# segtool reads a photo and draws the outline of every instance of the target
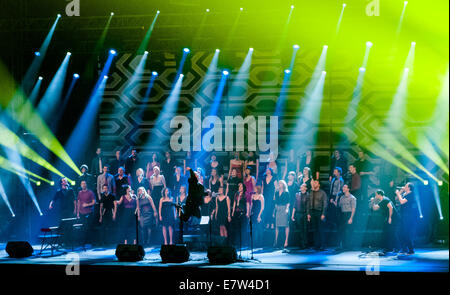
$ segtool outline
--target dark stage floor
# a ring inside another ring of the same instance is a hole
[[[402,273],[416,272],[425,273],[444,273],[449,271],[449,250],[441,248],[423,248],[417,249],[416,254],[410,256],[390,255],[378,257],[366,252],[356,251],[337,252],[333,250],[321,251],[291,249],[286,251],[260,248],[254,250],[254,260],[250,260],[251,252],[247,249],[241,252],[243,262],[237,262],[226,265],[210,265],[205,252],[191,252],[190,261],[180,264],[162,263],[159,253],[160,247],[151,247],[145,248],[146,255],[143,261],[137,262],[118,262],[115,256],[115,248],[107,248],[75,249],[75,251],[49,257],[49,252],[45,252],[42,256],[35,255],[28,258],[17,259],[9,258],[5,250],[5,244],[0,244],[0,267],[4,268],[13,265],[17,268],[21,265],[61,266],[66,265],[73,259],[71,253],[79,255],[81,269],[87,265],[91,268],[100,267],[104,268],[137,267],[164,269],[178,267],[193,269],[279,270],[341,271],[367,272],[365,270],[374,271],[373,266],[379,269],[380,273],[386,272],[393,273],[397,272]],[[34,246],[35,254],[39,252],[40,246]]]

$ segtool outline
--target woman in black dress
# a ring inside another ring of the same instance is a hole
[[[222,177],[220,177],[218,173],[216,168],[213,168],[211,171],[211,176],[209,180],[209,189],[211,190],[213,197],[217,195],[219,192],[219,188],[222,187],[223,187],[223,182]]]
[[[242,244],[244,236],[244,233],[246,233],[247,226],[247,222],[249,217],[250,211],[250,203],[246,201],[245,190],[245,186],[241,181],[238,186],[238,191],[235,196],[233,205],[232,216],[233,221],[235,230],[235,234],[234,237],[239,239],[239,244]]]
[[[255,246],[257,247],[262,245],[263,228],[262,225],[262,215],[264,211],[264,197],[261,192],[262,192],[261,186],[256,186],[256,193],[252,195],[251,214],[251,223]]]
[[[227,196],[223,194],[223,187],[221,186],[218,191],[218,196],[217,194],[216,200],[215,219],[216,219],[219,226],[220,234],[221,237],[227,238],[228,236],[227,228],[228,224],[231,220],[230,200]]]
[[[268,229],[269,228],[274,229],[274,221],[273,214],[274,208],[275,188],[277,181],[273,175],[273,171],[271,168],[267,168],[262,184],[263,195],[265,199],[266,204],[266,208],[264,216],[264,223]]]
[[[307,191],[310,192],[311,190],[311,183],[312,179],[311,170],[309,167],[304,167],[303,172],[298,178],[298,185],[300,186],[304,184],[306,184],[307,188]]]
[[[167,230],[169,233],[169,244],[173,244],[173,226],[175,222],[176,216],[175,207],[173,202],[173,198],[171,196],[169,188],[163,188],[163,196],[159,203],[159,216],[162,227],[163,236],[164,240],[164,244],[167,245],[168,244],[167,239]]]

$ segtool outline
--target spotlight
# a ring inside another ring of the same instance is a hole
[[[423,215],[420,215],[420,218],[423,219]]]
[[[206,9],[206,12],[210,12],[210,9]]]
[[[185,48],[182,50],[186,53],[189,53],[190,51],[190,49],[189,48]]]
[[[216,49],[215,52],[220,52],[220,49]]]
[[[294,9],[294,5],[291,5],[291,9]]]
[[[111,49],[110,52],[110,54],[115,55],[118,53],[113,49]]]
[[[107,79],[108,79],[108,76],[106,75],[102,78]]]
[[[160,14],[160,11],[158,9],[157,14]]]
[[[346,7],[346,3],[343,3],[343,7]]]
[[[372,47],[373,45],[373,43],[369,41],[367,42],[366,43],[367,48],[368,47]]]
[[[15,214],[12,214],[13,219],[15,216]]]
[[[38,180],[36,183],[37,186],[40,186],[41,184],[40,180],[39,182]]]
[[[424,180],[423,183],[424,185],[428,185],[429,184],[428,180]]]
[[[225,70],[222,72],[224,76],[228,76],[229,74],[230,73],[226,70]]]
[[[289,74],[292,72],[288,69],[285,69],[284,72],[285,74]]]
[[[114,16],[114,12],[110,12],[112,13],[109,15]]]
[[[241,6],[240,11],[243,11],[243,8]]]
[[[416,42],[412,41],[414,42],[411,42],[411,46],[414,46],[412,47],[416,46]]]
[[[404,70],[406,73],[409,72],[409,68],[405,68]]]
[[[73,180],[70,182],[72,186],[75,186],[76,182]]]
[[[299,49],[299,45],[296,44],[294,45],[293,46],[294,49]]]
[[[184,74],[180,74],[180,78],[183,78],[184,76]]]
[[[33,54],[35,54],[35,56],[40,56],[40,52],[37,51]]]
[[[61,14],[57,14],[57,17],[60,18],[61,16]]]
[[[159,74],[155,71],[153,71],[152,74],[153,76],[157,76]]]
[[[324,49],[328,49],[328,45],[324,45],[323,47]]]
[[[44,79],[42,78],[44,77],[40,76],[37,78],[42,81]]]
[[[404,1],[404,5],[407,5],[408,3],[408,1]]]
[[[249,51],[253,52],[254,49],[253,48],[249,48]]]
[[[50,184],[52,186],[56,185],[55,184],[54,181],[51,181]]]
[[[71,54],[71,52],[67,52],[67,55],[70,56]]]
[[[41,211],[40,216],[43,216],[43,213]]]
[[[326,71],[322,71],[322,75],[326,75]]]
[[[147,54],[150,52],[146,51],[144,53],[145,55],[149,55]]]
[[[363,67],[360,67],[359,70],[360,72],[364,72],[367,70]]]
[[[443,185],[443,181],[440,180],[436,183],[438,183],[438,186],[442,186]]]
[[[444,219],[442,215],[440,218],[440,220],[443,220]]]
[[[80,77],[79,74],[75,73],[74,72],[73,76],[76,80],[77,79]]]

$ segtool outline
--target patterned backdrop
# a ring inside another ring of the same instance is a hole
[[[380,99],[391,99],[396,86],[392,81],[372,81],[368,78],[364,81],[365,88],[359,108],[359,123],[348,129],[344,123],[348,111],[350,119],[356,117],[356,111],[348,109],[356,81],[354,67],[346,55],[341,56],[338,64],[327,75],[320,117],[312,121],[303,120],[295,129],[297,118],[297,110],[321,52],[311,50],[299,52],[291,76],[284,116],[280,119],[279,132],[280,154],[283,155],[283,145],[289,139],[296,143],[296,147],[313,148],[318,156],[329,157],[331,149],[338,147],[349,152],[347,156],[352,160],[358,148],[354,141],[359,136],[359,142],[373,135],[379,124],[380,120],[387,111],[390,105],[380,105]],[[129,85],[128,84],[141,57],[133,54],[123,54],[119,56],[109,77],[99,117],[100,129],[100,139],[106,154],[112,156],[117,149],[127,153],[130,146],[135,146],[146,156],[152,152],[169,150],[167,141],[174,130],[169,127],[170,119],[155,128],[154,123],[170,93],[180,58],[172,53],[157,53],[151,54],[152,65],[159,69],[159,74],[147,103],[143,100],[153,69],[146,69],[141,78]],[[231,68],[230,79],[219,109],[219,117],[242,112],[244,115],[263,116],[273,115],[276,103],[279,98],[283,79],[283,72],[289,60],[272,51],[254,51],[248,78],[244,77],[236,78],[240,65]],[[190,115],[194,107],[202,108],[202,115],[206,114],[212,103],[221,75],[219,70],[205,82],[204,78],[213,55],[211,52],[192,52],[184,68],[185,75],[179,99],[178,114]],[[421,128],[427,123],[408,118],[409,129]],[[243,62],[247,52],[234,52],[228,59]],[[147,142],[151,131],[159,139],[164,141]],[[413,103],[421,98],[409,97]],[[310,140],[316,133],[316,143]],[[374,67],[381,68],[386,65],[379,64]]]

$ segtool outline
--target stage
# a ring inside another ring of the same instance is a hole
[[[379,274],[388,273],[449,273],[449,250],[442,248],[423,248],[417,249],[416,254],[408,256],[396,255],[377,256],[374,252],[351,251],[337,252],[332,249],[323,251],[288,249],[289,250],[259,248],[254,250],[254,260],[251,259],[251,251],[247,249],[241,252],[241,261],[225,265],[215,265],[209,264],[206,252],[191,252],[189,261],[184,263],[162,263],[158,247],[151,247],[145,248],[145,256],[143,261],[135,262],[119,262],[115,255],[115,248],[108,248],[76,249],[72,252],[57,254],[51,257],[49,252],[45,251],[41,256],[37,255],[41,246],[33,246],[35,251],[32,257],[17,259],[9,258],[5,250],[5,244],[1,244],[0,254],[0,268],[25,271],[36,268],[30,266],[42,267],[42,269],[59,269],[64,273],[65,266],[74,261],[74,257],[79,257],[81,273],[85,269],[92,271],[100,269],[113,272],[131,268],[142,270],[163,271],[173,268],[182,268],[191,272],[198,270],[237,270],[249,272],[257,271],[298,270],[315,272],[320,271],[332,272],[337,271],[343,271],[375,274],[379,270]]]

